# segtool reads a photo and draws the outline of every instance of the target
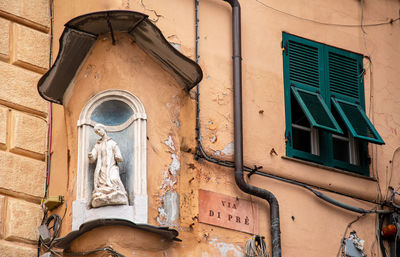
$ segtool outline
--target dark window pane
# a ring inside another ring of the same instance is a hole
[[[340,128],[342,129],[343,133],[343,135],[341,136],[348,137],[348,131],[347,126],[346,126],[344,121],[343,120],[343,119],[338,113],[336,109],[336,108],[331,107],[331,111]]]
[[[306,127],[310,127],[310,124],[307,118],[296,100],[292,96],[291,101],[292,120],[292,123]]]
[[[333,147],[334,159],[349,163],[350,162],[349,157],[349,142],[337,138],[333,138]]]
[[[309,131],[306,131],[292,127],[293,139],[293,148],[302,151],[311,153],[311,136]]]

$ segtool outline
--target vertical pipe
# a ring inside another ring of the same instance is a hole
[[[200,110],[199,95],[200,97],[199,84],[197,84],[196,87],[196,140],[198,144],[196,148],[196,156],[202,155],[200,153],[200,143],[201,139],[200,128],[200,116],[199,114]],[[196,62],[198,65],[199,61],[199,0],[194,0],[195,8],[195,43],[196,41],[195,50]]]
[[[280,232],[279,205],[277,199],[271,192],[251,185],[246,183],[244,179],[243,162],[243,142],[242,97],[242,73],[241,60],[242,62],[241,53],[241,20],[240,5],[238,0],[223,0],[230,4],[232,8],[232,18],[233,68],[234,106],[234,135],[235,167],[235,180],[239,188],[243,191],[247,193],[261,198],[267,200],[270,206],[271,237],[272,245],[272,257],[281,257],[281,243]]]

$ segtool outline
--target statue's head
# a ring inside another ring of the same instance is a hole
[[[104,125],[102,124],[96,124],[94,127],[94,132],[101,137],[104,137],[102,136],[106,135],[106,129]]]

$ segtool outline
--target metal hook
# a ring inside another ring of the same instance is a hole
[[[112,44],[115,45],[116,43],[112,27],[110,20],[110,17],[108,12],[107,15],[107,23],[111,34],[112,40]]]

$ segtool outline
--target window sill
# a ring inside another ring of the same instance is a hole
[[[282,159],[296,162],[300,163],[314,167],[332,171],[343,174],[359,178],[376,182],[378,181],[375,178],[371,177],[363,176],[355,173],[340,169],[326,166],[319,164],[303,160],[295,158],[285,156],[281,156]]]

